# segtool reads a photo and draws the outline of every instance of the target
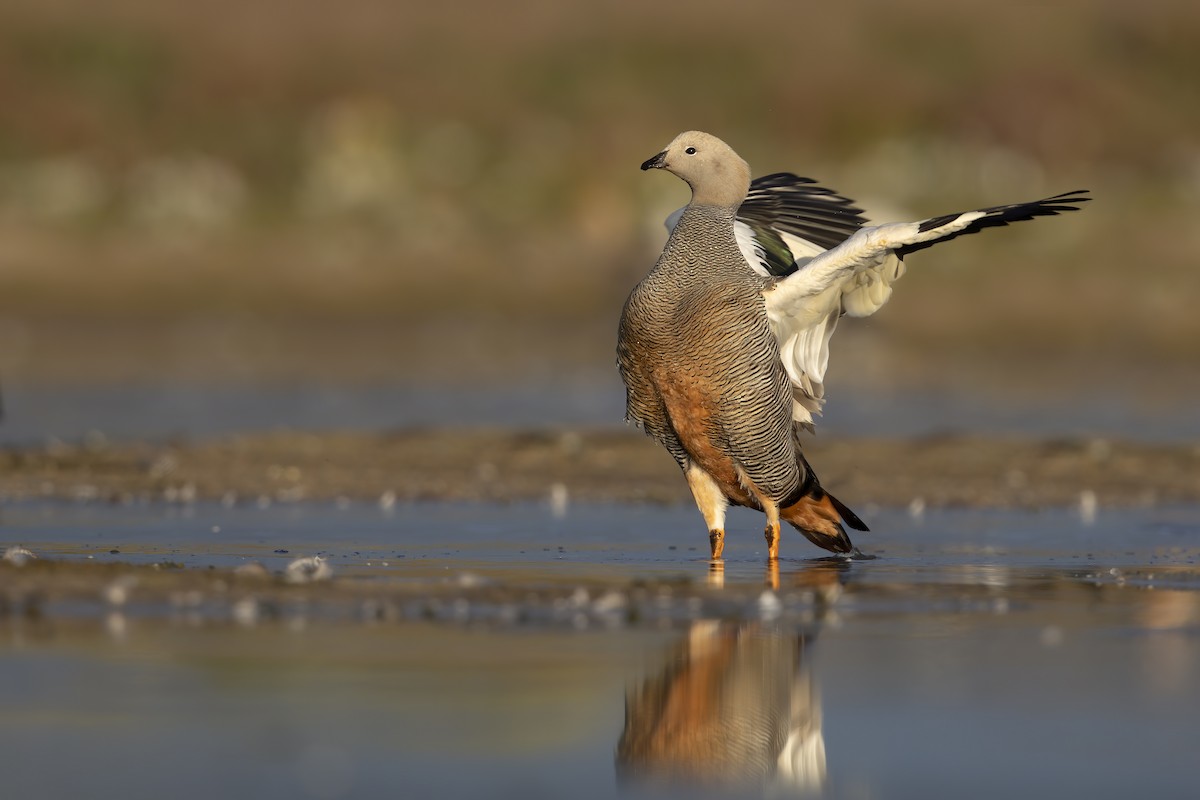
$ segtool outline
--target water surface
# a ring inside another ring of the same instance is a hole
[[[296,555],[323,553],[343,581],[436,587],[445,614],[322,615],[321,592],[277,617],[245,619],[226,604],[158,606],[96,602],[47,607],[43,616],[0,615],[0,770],[7,797],[610,797],[643,790],[670,797],[818,794],[832,797],[1191,796],[1196,785],[1192,763],[1200,725],[1200,508],[1103,511],[1090,526],[1071,513],[936,512],[921,517],[876,510],[859,542],[878,559],[847,562],[823,559],[797,535],[786,536],[778,571],[767,569],[755,515],[732,514],[725,569],[713,572],[693,508],[576,506],[557,516],[541,505],[373,507],[118,507],[22,503],[0,509],[0,537],[49,556],[81,562],[170,560],[198,569],[259,560],[275,571]],[[518,613],[497,615],[478,591],[454,601],[455,586],[514,588]]]

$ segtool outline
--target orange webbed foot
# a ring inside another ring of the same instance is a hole
[[[779,551],[780,527],[778,522],[768,523],[764,533],[768,548],[768,558],[774,560],[778,558]]]
[[[725,534],[723,530],[717,529],[710,531],[709,538],[710,542],[711,558],[715,560],[722,557],[724,546],[724,540]]]

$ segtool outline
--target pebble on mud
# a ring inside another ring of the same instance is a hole
[[[37,557],[33,552],[22,546],[17,545],[8,547],[3,554],[3,560],[7,561],[19,567],[22,566],[32,559],[37,559]]]
[[[285,570],[285,580],[290,583],[305,583],[330,580],[333,576],[333,569],[322,556],[312,556],[298,558],[289,563]]]
[[[555,482],[550,486],[548,500],[552,515],[556,518],[565,518],[569,507],[569,493],[566,485],[560,482]]]
[[[119,607],[125,605],[129,598],[129,593],[138,583],[138,579],[130,574],[116,579],[103,588],[102,597],[110,606]]]
[[[256,561],[239,565],[234,570],[234,574],[240,577],[255,578],[262,578],[268,576],[269,573],[265,566]]]
[[[1096,520],[1098,508],[1098,498],[1094,491],[1088,489],[1080,492],[1079,503],[1079,513],[1083,524],[1088,525],[1094,524]]]

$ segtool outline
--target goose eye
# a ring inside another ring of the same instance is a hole
[[[685,153],[689,155],[693,155],[697,152],[695,147],[690,147],[686,148]]]

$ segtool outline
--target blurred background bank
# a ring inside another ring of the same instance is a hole
[[[917,254],[891,302],[874,319],[846,321],[832,343],[827,429],[848,433],[915,432],[944,426],[1200,437],[1189,399],[1200,389],[1200,53],[1200,6],[1183,0],[1069,2],[1001,7],[935,1],[818,5],[777,2],[556,3],[543,0],[426,4],[363,0],[215,0],[202,6],[177,0],[10,0],[0,7],[0,373],[7,414],[0,437],[216,433],[278,424],[327,428],[470,422],[619,424],[623,407],[613,360],[615,322],[627,291],[652,264],[665,237],[662,218],[688,199],[683,184],[636,168],[682,128],[705,128],[732,143],[759,174],[793,170],[855,198],[876,221],[906,219],[1089,187],[1098,199],[1079,214],[985,234]]]

